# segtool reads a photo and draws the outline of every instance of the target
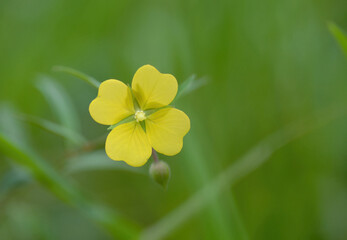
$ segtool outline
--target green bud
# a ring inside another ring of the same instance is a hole
[[[153,162],[150,167],[149,172],[150,175],[153,180],[159,184],[165,189],[167,188],[168,182],[170,178],[170,168],[168,164],[163,161],[158,161],[160,162]]]

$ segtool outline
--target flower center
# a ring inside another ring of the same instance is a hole
[[[140,110],[138,111],[136,111],[135,116],[136,121],[138,122],[142,121],[146,119],[146,115],[144,111]]]

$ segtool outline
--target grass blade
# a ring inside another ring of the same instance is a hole
[[[242,223],[241,218],[238,214],[238,209],[231,193],[229,191],[221,198],[215,195],[201,215],[203,222],[209,230],[205,229],[203,230],[205,231],[214,233],[215,239],[229,239],[242,240],[249,239]],[[190,180],[189,182],[194,184],[194,190],[200,188],[209,183],[212,179],[211,163],[210,159],[212,159],[217,155],[208,147],[209,141],[204,142],[201,137],[196,136],[196,133],[203,130],[203,128],[199,128],[199,126],[195,124],[195,131],[191,132],[189,137],[185,141],[185,149],[183,153],[186,155],[185,159],[190,159],[185,164],[189,170],[186,174],[190,174]]]
[[[166,216],[153,225],[144,230],[141,235],[140,239],[145,240],[153,240],[162,239],[186,222],[191,217],[202,209],[209,203],[214,200],[216,196],[220,194],[234,184],[243,177],[255,170],[270,158],[272,154],[292,141],[315,129],[321,127],[345,113],[341,111],[331,110],[330,111],[319,114],[320,118],[309,118],[290,125],[269,136],[260,142],[243,156],[221,173],[214,179],[197,192],[186,201]]]
[[[335,38],[337,42],[338,42],[342,49],[346,57],[347,57],[347,37],[346,33],[343,32],[337,25],[332,22],[329,22],[328,25],[328,27],[331,33]]]
[[[18,145],[27,149],[30,148],[30,142],[29,140],[22,122],[18,119],[17,115],[18,115],[17,111],[12,106],[12,105],[5,103],[1,103],[0,106],[0,132],[4,134],[10,140]]]
[[[86,139],[81,135],[78,133],[73,131],[73,130],[52,122],[35,116],[26,115],[22,114],[20,118],[27,122],[34,124],[49,132],[68,140],[72,143],[78,146],[80,146],[87,143]]]
[[[35,179],[48,190],[50,191],[66,203],[77,208],[88,217],[103,227],[116,239],[131,239],[136,237],[138,233],[138,230],[132,223],[115,212],[95,204],[88,200],[75,188],[57,174],[54,169],[49,166],[46,162],[35,156],[29,154],[25,152],[10,141],[0,133],[0,153],[9,158],[19,165],[26,169],[34,179]]]
[[[190,93],[207,84],[208,83],[207,78],[203,77],[203,78],[196,79],[196,75],[193,75],[191,76],[181,84],[179,85],[178,90],[176,97],[174,101],[175,101],[184,96]]]
[[[61,66],[54,66],[53,69],[53,71],[61,72],[66,73],[73,76],[78,78],[84,81],[92,86],[96,88],[99,88],[100,84],[96,79],[82,72],[69,67]]]
[[[44,76],[40,76],[36,84],[37,87],[46,99],[52,109],[59,119],[60,122],[65,128],[73,130],[75,132],[80,132],[80,122],[77,115],[77,111],[74,109],[73,104],[68,95],[60,84],[54,80],[48,77]],[[74,144],[68,141],[68,144]]]

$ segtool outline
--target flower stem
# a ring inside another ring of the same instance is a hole
[[[159,162],[159,158],[157,153],[152,147],[152,157],[155,163],[158,163]]]

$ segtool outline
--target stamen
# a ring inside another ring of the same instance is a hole
[[[142,121],[146,119],[146,115],[144,111],[140,110],[138,111],[136,111],[135,116],[136,121],[138,122]]]

